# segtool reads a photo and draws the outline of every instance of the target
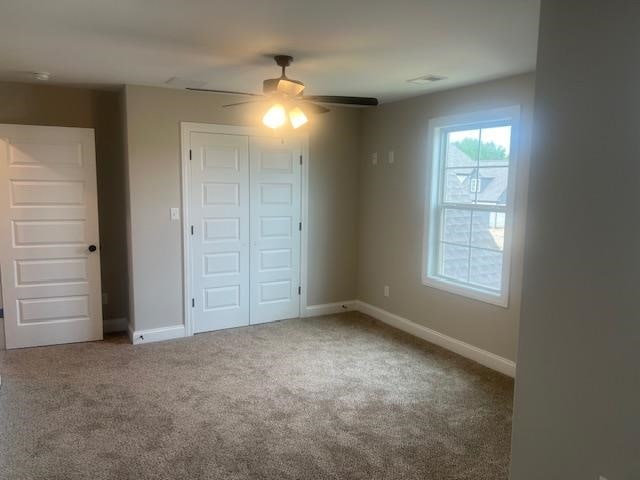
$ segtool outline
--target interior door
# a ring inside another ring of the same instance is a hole
[[[250,137],[251,218],[251,302],[250,315],[252,324],[261,323],[290,318],[298,317],[300,312],[300,289],[301,161],[302,155],[301,142],[297,139],[285,139],[277,137]]]
[[[96,340],[102,339],[100,260],[98,251],[98,226],[94,134],[92,129],[11,125],[0,125],[0,262],[7,348],[15,348]]]
[[[195,333],[240,326],[249,325],[249,194],[248,137],[244,136],[192,132],[190,138],[191,158],[190,167],[191,175],[190,218],[192,222],[191,261],[193,302],[192,317]]]

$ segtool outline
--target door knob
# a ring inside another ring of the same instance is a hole
[[[95,252],[97,249],[96,245],[89,245],[88,250],[91,252]]]

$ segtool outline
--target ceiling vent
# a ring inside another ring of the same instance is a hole
[[[445,80],[447,77],[440,75],[432,74],[428,74],[419,77],[407,80],[408,83],[412,83],[418,85],[423,85]]]
[[[52,75],[48,72],[33,72],[32,74],[34,79],[38,81],[48,81]]]

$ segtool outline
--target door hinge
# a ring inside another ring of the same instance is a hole
[[[299,231],[302,231],[302,222],[299,222]]]
[[[299,157],[300,164],[301,166],[303,162],[303,158],[301,154]]]
[[[195,300],[196,299],[192,298],[192,303],[191,301],[192,307],[193,309],[195,306]]]
[[[298,289],[298,295],[301,295],[301,286],[299,286]]]
[[[192,160],[192,151],[190,148],[189,153],[189,160]]]
[[[194,235],[194,227],[195,226],[191,225],[191,235]]]

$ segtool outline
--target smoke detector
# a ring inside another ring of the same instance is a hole
[[[49,72],[33,72],[33,77],[35,80],[42,81],[47,81],[50,79],[51,75]]]
[[[445,80],[447,77],[440,75],[432,74],[428,74],[419,77],[407,80],[407,82],[419,85],[423,85]]]

